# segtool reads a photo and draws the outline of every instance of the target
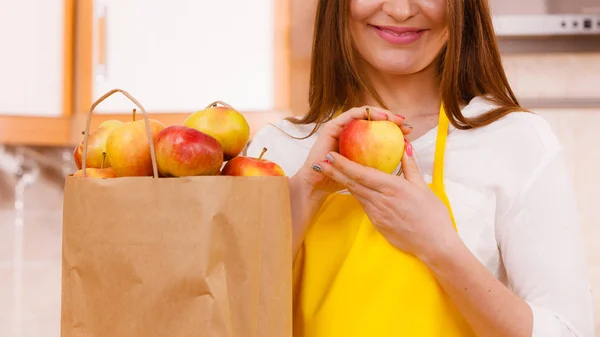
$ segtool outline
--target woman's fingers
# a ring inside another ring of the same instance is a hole
[[[411,133],[412,129],[409,125],[404,125],[405,118],[401,116],[384,109],[376,107],[364,106],[362,107],[352,108],[327,123],[328,135],[337,139],[344,126],[355,119],[368,119],[377,121],[388,120],[397,124],[405,134]]]
[[[403,122],[401,126],[400,124],[400,127],[404,135],[408,135],[409,134],[413,131],[413,127],[409,124],[405,122]]]
[[[335,152],[331,152],[325,157],[336,170],[340,171],[343,175],[349,179],[348,184],[354,184],[361,185],[365,187],[379,192],[383,192],[389,189],[394,183],[394,181],[397,177],[384,173],[382,171],[356,163]]]
[[[415,160],[414,154],[414,150],[412,144],[408,143],[401,163],[405,179],[413,183],[422,188],[427,189],[428,186],[423,177]]]
[[[351,179],[346,175],[336,168],[329,162],[325,161],[326,162],[320,162],[312,165],[312,169],[318,172],[348,189],[351,193],[364,198],[367,198],[375,192],[369,188],[359,183],[357,183]]]

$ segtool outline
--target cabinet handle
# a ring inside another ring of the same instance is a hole
[[[97,18],[98,36],[97,61],[98,63],[96,67],[96,81],[99,82],[105,81],[107,77],[107,13],[107,4],[103,4],[99,6]]]

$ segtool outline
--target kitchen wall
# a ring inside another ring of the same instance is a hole
[[[532,104],[535,109],[537,100],[537,105],[544,105],[544,101],[550,101],[557,104],[560,100],[575,102],[580,100],[596,102],[591,104],[600,106],[600,53],[581,53],[552,53],[540,54],[536,53],[522,54],[508,54],[503,56],[504,66],[512,86],[519,98]],[[577,104],[572,102],[572,106],[565,106],[565,108],[577,109]]]

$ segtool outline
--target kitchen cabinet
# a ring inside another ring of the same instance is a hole
[[[73,2],[62,0],[0,0],[0,42],[2,49],[0,56],[0,115],[43,117],[59,117],[70,113],[72,57],[70,51],[72,40],[72,20]]]
[[[150,113],[189,113],[203,108],[210,103],[217,100],[225,101],[243,112],[262,112],[277,109],[276,94],[279,86],[285,86],[285,71],[279,72],[276,57],[280,51],[277,39],[275,7],[278,0],[240,0],[218,1],[176,0],[96,0],[93,5],[90,32],[92,38],[82,37],[82,42],[88,41],[88,51],[81,51],[91,59],[77,72],[85,72],[78,78],[85,83],[78,88],[84,88],[88,92],[83,92],[82,108],[113,88],[121,88],[132,94]],[[99,114],[116,114],[129,113],[134,106],[123,96],[115,95],[101,104],[97,109]]]
[[[227,102],[246,116],[253,134],[264,125],[290,115],[290,0],[239,0],[217,1],[175,0],[0,0],[0,40],[3,44],[0,62],[0,144],[56,146],[71,146],[80,141],[90,105],[105,93],[115,88],[126,90],[139,100],[151,115],[166,125],[181,124],[187,115],[217,100]],[[98,106],[91,123],[92,130],[106,119],[129,120],[134,105],[121,95],[116,94]]]

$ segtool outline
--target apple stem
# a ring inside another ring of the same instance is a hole
[[[235,109],[232,106],[222,101],[215,101],[206,107],[206,109],[216,107],[219,105],[221,105],[231,109]]]
[[[370,112],[370,110],[367,106],[366,110],[367,114],[367,120],[370,121],[371,121]]]
[[[133,111],[132,116],[134,123],[136,120],[136,115],[137,109],[134,108]]]
[[[106,152],[102,152],[102,158],[101,169],[104,169],[105,162],[106,158],[106,154],[107,156]]]
[[[267,151],[267,150],[266,146],[265,149],[264,147],[259,157],[258,156],[258,160],[261,160],[264,155]]]

